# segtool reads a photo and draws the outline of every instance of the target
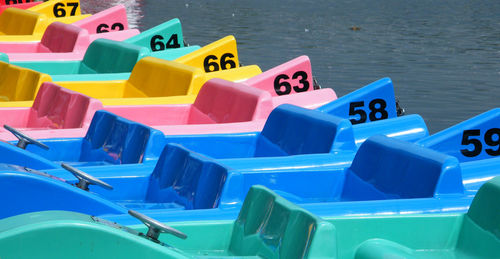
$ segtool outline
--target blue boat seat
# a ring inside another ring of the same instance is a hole
[[[415,145],[410,145],[406,142],[379,135],[372,137],[363,143],[358,151],[352,164],[346,171],[346,176],[341,199],[345,201],[373,200],[418,198],[428,198],[438,195],[453,193],[463,193],[461,170],[458,160],[454,157],[448,156],[438,152]]]
[[[274,109],[269,116],[263,129],[257,140],[254,157],[295,155],[319,153],[328,153],[335,149],[352,150],[356,150],[352,128],[352,126],[348,120],[339,118],[329,115],[287,104],[283,104]]]
[[[145,202],[150,203],[176,203],[182,205],[186,209],[206,209],[218,207],[219,198],[227,176],[227,169],[208,158],[196,153],[187,150],[180,145],[172,144],[168,144],[165,148],[150,178],[149,185],[146,196]]]
[[[163,143],[163,134],[159,131],[144,125],[123,118],[105,111],[97,111],[94,116],[88,131],[82,142],[80,159],[72,164],[81,166],[86,165],[119,164],[141,163],[145,158],[145,153],[148,147],[152,145],[156,142]]]

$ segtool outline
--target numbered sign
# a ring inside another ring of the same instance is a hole
[[[209,55],[205,57],[203,64],[205,72],[212,72],[229,69],[237,67],[236,63],[234,59],[235,55],[231,53],[224,53],[219,58],[215,55]]]
[[[378,98],[372,100],[368,102],[368,107],[365,106],[365,101],[351,102],[349,106],[349,116],[350,120],[353,125],[367,122],[368,117],[370,121],[374,121],[386,119],[389,117],[388,111],[386,110],[387,106],[387,102],[384,99]],[[352,118],[357,117],[359,118]]]
[[[4,5],[12,5],[26,3],[35,2],[32,0],[5,0],[4,3]]]
[[[299,93],[314,90],[313,83],[313,79],[310,60],[307,56],[300,56],[266,71],[245,81],[245,84],[270,92],[274,96],[278,96]]]
[[[71,16],[75,16],[77,12],[79,6],[79,2],[68,2],[66,3],[56,3],[53,7],[53,13],[55,17],[62,17]]]
[[[113,23],[110,27],[108,24],[102,23],[97,26],[96,32],[99,33],[103,33],[111,31],[120,31],[124,30],[125,26],[121,23]]]
[[[446,129],[434,134],[419,141],[417,143],[423,146],[458,158],[460,162],[464,162],[491,158],[500,156],[500,108],[496,108],[479,115]]]
[[[227,36],[203,47],[179,58],[175,60],[180,63],[203,69],[206,73],[230,69],[239,67],[239,63],[236,45],[236,39],[232,36]]]
[[[478,156],[483,152],[490,156],[500,156],[500,128],[491,128],[486,130],[474,129],[464,130],[462,134],[462,139],[461,144],[464,148],[460,150],[461,154],[467,157],[474,157]]]
[[[178,39],[178,34],[172,34],[165,43],[165,39],[163,36],[159,35],[154,35],[151,39],[150,43],[150,47],[152,51],[161,51],[166,49],[175,48],[180,48],[181,46]]]
[[[281,74],[277,76],[274,81],[274,88],[277,95],[289,95],[292,91],[296,93],[304,92],[309,90],[311,85],[310,83],[308,74],[304,71],[297,71],[290,76],[286,74]],[[292,86],[292,81],[298,82]]]

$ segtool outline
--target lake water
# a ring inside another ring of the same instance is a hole
[[[394,83],[396,94],[408,114],[418,113],[426,120],[430,132],[436,132],[478,114],[499,106],[500,96],[500,0],[473,1],[469,0],[440,1],[434,0],[406,1],[402,0],[367,1],[355,0],[323,0],[309,1],[299,0],[263,1],[257,0],[221,1],[117,0],[101,3],[88,0],[82,2],[83,10],[91,13],[119,4],[127,5],[130,24],[134,27],[144,30],[175,17],[181,19],[185,40],[192,45],[204,45],[231,34],[237,38],[240,61],[245,65],[256,64],[265,70],[301,55],[308,55],[313,65],[313,73],[321,86],[333,88],[341,96],[383,77],[390,77]],[[350,30],[354,25],[361,30]]]

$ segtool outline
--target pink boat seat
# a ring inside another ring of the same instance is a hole
[[[28,118],[27,125],[28,128],[78,128],[89,125],[95,111],[102,108],[102,104],[97,100],[76,92],[60,87],[50,82],[45,82],[42,85],[30,111]]]
[[[198,96],[190,110],[187,124],[201,124],[224,123],[250,121],[259,118],[263,110],[269,112],[273,107],[272,97],[270,93],[259,89],[220,79],[212,79],[204,84]]]
[[[39,45],[38,52],[42,53],[57,52],[63,53],[64,52],[71,52],[74,50],[78,43],[85,43],[87,46],[89,42],[89,35],[87,31],[74,25],[61,23],[62,22],[54,22],[48,26],[41,40],[41,44]]]

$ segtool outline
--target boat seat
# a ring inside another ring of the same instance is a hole
[[[238,122],[251,121],[261,113],[262,107],[266,107],[268,110],[272,110],[272,98],[269,93],[243,84],[215,78],[208,81],[204,84],[190,110],[188,120],[188,124],[228,123],[233,122]]]
[[[108,112],[101,110],[95,113],[88,131],[82,142],[81,152],[79,161],[84,163],[101,161],[112,164],[119,164],[142,163],[146,159],[157,159],[147,150],[154,145],[161,145],[164,140],[163,134],[159,131],[144,125],[123,118]]]
[[[30,35],[34,32],[38,22],[44,15],[32,11],[15,8],[7,8],[0,16],[0,35]]]
[[[146,48],[123,42],[106,39],[97,39],[90,44],[80,65],[78,73],[83,74],[110,73],[114,73],[131,72],[138,61],[149,54],[149,50]]]
[[[4,62],[0,62],[0,101],[24,101],[33,100],[35,95],[37,92],[40,85],[46,81],[52,81],[48,75],[24,68],[8,64]]]
[[[175,203],[180,205],[187,209],[206,209],[218,207],[219,198],[227,176],[227,169],[219,164],[208,158],[197,153],[191,152],[179,145],[175,144],[168,144],[164,149],[150,178],[149,185],[146,196],[146,203]]]
[[[78,128],[87,124],[88,125],[95,111],[102,108],[102,104],[98,100],[76,92],[61,87],[51,82],[45,82],[41,86],[32,106],[28,121],[28,127],[44,127],[48,125],[59,128]]]
[[[287,104],[283,104],[274,109],[269,116],[261,133],[258,138],[254,155],[257,157],[294,155],[320,153],[328,153],[338,148],[345,150],[356,150],[353,134],[352,127],[348,120],[311,110]]]
[[[145,57],[137,62],[126,85],[127,88],[136,89],[148,97],[182,96],[183,95],[193,94],[192,90],[200,88],[205,79],[204,73],[200,69],[172,61],[164,60],[151,57]]]
[[[27,123],[27,128],[81,128],[86,122],[90,120],[96,110],[102,107],[101,103],[97,100],[84,95],[58,86],[51,82],[46,82],[41,85],[40,89],[30,110]]]
[[[380,135],[369,138],[362,144],[355,157],[352,164],[346,171],[346,176],[341,198],[346,201],[396,199],[419,198],[429,198],[438,195],[453,193],[463,193],[460,164],[456,158],[406,142]]]
[[[89,42],[89,36],[87,31],[78,27],[74,25],[61,23],[62,22],[53,22],[48,26],[43,35],[39,46],[38,52],[43,53],[62,53],[73,52],[78,42]]]
[[[500,258],[500,226],[500,177],[496,177],[481,186],[476,195],[467,213],[464,218],[459,237],[456,250],[458,253],[465,254],[474,255],[474,257],[491,258]]]
[[[263,258],[303,258],[307,255],[310,258],[333,258],[336,253],[335,249],[328,249],[335,241],[334,227],[329,223],[321,219],[309,212],[297,206],[274,193],[262,186],[253,186],[249,191],[239,215],[234,224],[233,230],[229,247],[229,252],[235,256],[260,256]]]

